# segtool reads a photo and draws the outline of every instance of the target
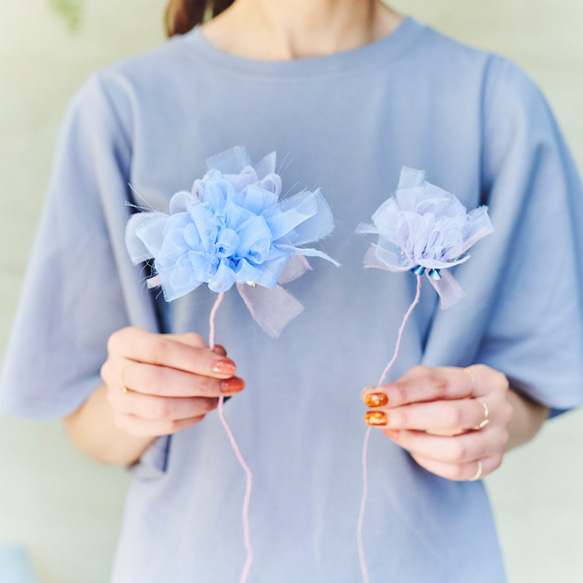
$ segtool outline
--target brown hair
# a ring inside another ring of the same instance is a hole
[[[216,16],[233,4],[234,0],[170,0],[165,13],[165,23],[166,33],[168,37],[188,32],[196,25],[201,23],[206,19]]]

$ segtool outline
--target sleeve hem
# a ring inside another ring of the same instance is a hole
[[[547,417],[547,421],[548,420],[555,418],[564,414],[574,409],[576,407],[562,408],[558,408],[550,407],[549,409],[549,413]]]
[[[135,463],[126,467],[126,471],[135,479],[151,479],[158,478],[167,473],[168,467],[168,461],[172,437],[172,435],[164,435],[159,437],[155,440]]]
[[[582,395],[577,393],[553,394],[541,394],[537,391],[532,389],[526,390],[521,386],[514,385],[511,379],[511,388],[520,394],[537,402],[548,407],[552,411],[563,411],[563,412],[583,406],[583,399]]]

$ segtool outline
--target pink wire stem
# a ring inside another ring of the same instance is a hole
[[[246,583],[251,567],[253,560],[253,549],[251,541],[249,519],[249,508],[252,489],[253,475],[242,454],[231,429],[224,414],[224,398],[222,395],[219,399],[218,411],[220,419],[236,456],[246,475],[247,482],[242,511],[242,517],[244,536],[244,543],[247,553],[247,558],[240,577],[240,583]],[[224,297],[224,292],[219,294],[211,311],[209,323],[210,327],[209,338],[209,343],[211,350],[215,348],[215,318],[219,307]]]
[[[368,492],[368,448],[370,437],[372,430],[372,426],[368,426],[363,443],[362,458],[363,490],[357,527],[357,541],[359,553],[362,576],[364,583],[369,583],[369,578],[364,547],[362,538],[364,521]],[[378,386],[382,385],[387,375],[397,359],[405,327],[408,320],[415,307],[419,302],[421,290],[422,279],[420,275],[417,275],[417,288],[415,297],[404,317],[398,332],[398,336],[394,353],[392,358],[384,370],[379,381]]]

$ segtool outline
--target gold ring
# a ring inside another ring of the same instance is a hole
[[[482,463],[479,459],[478,462],[478,469],[475,475],[467,481],[476,481],[480,479],[483,470]]]
[[[476,426],[472,428],[475,430],[480,430],[486,426],[489,422],[489,409],[487,405],[481,398],[477,397],[474,399],[481,404],[483,408],[484,412],[484,416],[483,420]]]
[[[122,368],[120,372],[121,390],[125,393],[129,392],[129,390],[126,385],[124,379],[124,374],[125,370],[131,363],[132,362],[127,362]]]
[[[464,368],[465,371],[469,374],[472,381],[472,390],[469,396],[473,396],[477,391],[477,382],[474,373],[468,368]]]

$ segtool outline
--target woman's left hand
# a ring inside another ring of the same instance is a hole
[[[379,387],[367,387],[362,394],[362,398],[370,409],[365,416],[367,424],[382,428],[385,434],[401,447],[409,451],[417,463],[429,471],[447,479],[460,481],[475,480],[486,476],[500,466],[509,440],[508,426],[513,416],[513,410],[508,380],[504,374],[484,365],[474,365],[465,369],[450,367],[433,368],[417,366],[396,382]]]

